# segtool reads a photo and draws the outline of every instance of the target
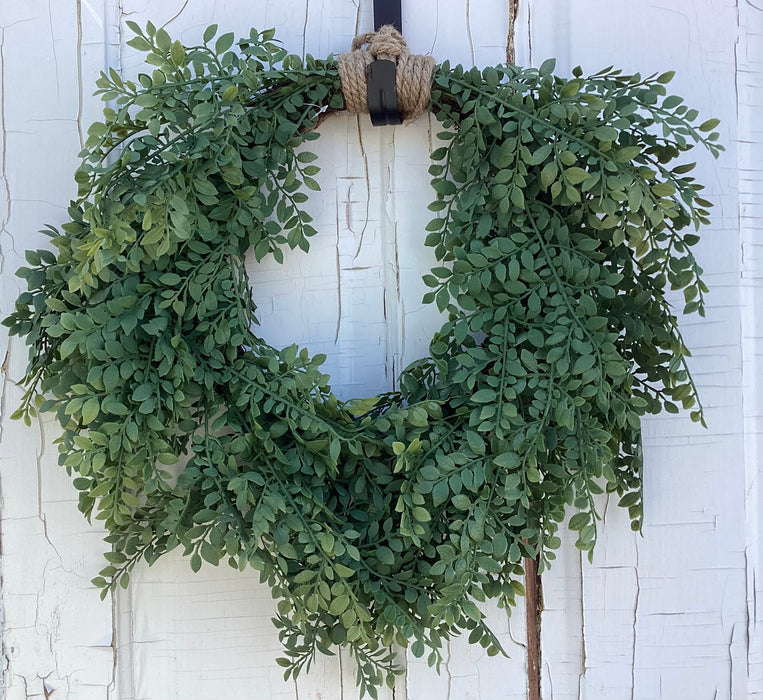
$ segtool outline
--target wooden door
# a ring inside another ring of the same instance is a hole
[[[535,65],[554,55],[562,75],[580,63],[589,74],[611,63],[646,74],[675,68],[679,75],[671,87],[705,115],[722,118],[727,152],[718,163],[698,152],[698,177],[717,206],[700,251],[712,293],[706,320],[688,319],[684,328],[711,428],[699,430],[684,416],[646,419],[646,522],[643,537],[633,535],[614,499],[599,503],[604,520],[594,563],[590,565],[566,537],[555,566],[544,575],[540,659],[544,699],[669,700],[763,697],[762,589],[760,423],[761,256],[755,234],[761,215],[763,13],[751,3],[719,1],[629,3],[624,0],[521,0],[515,31],[518,64]],[[286,683],[274,660],[280,648],[270,620],[275,604],[254,573],[205,566],[194,575],[184,559],[172,556],[136,571],[130,587],[102,603],[89,581],[101,567],[102,532],[82,520],[69,478],[57,464],[56,425],[47,418],[29,427],[8,419],[19,399],[26,354],[22,342],[0,336],[0,487],[2,491],[2,620],[5,698],[183,700],[323,700],[358,697],[351,660],[345,655],[323,658],[311,674]],[[329,356],[327,367],[340,397],[362,396],[393,388],[401,367],[424,354],[439,317],[420,303],[432,254],[422,246],[429,190],[426,170],[438,128],[430,116],[404,127],[372,128],[367,117],[338,115],[323,123],[318,144],[321,189],[306,206],[318,222],[310,253],[293,252],[283,264],[249,264],[264,337],[276,346],[294,342]],[[245,36],[250,27],[273,27],[289,51],[320,56],[348,50],[353,35],[372,29],[371,0],[103,0],[22,0],[0,5],[0,314],[7,315],[20,288],[13,275],[27,248],[43,246],[46,238],[35,233],[44,223],[61,224],[75,189],[72,176],[88,124],[100,115],[101,103],[91,95],[98,72],[107,66],[134,78],[141,58],[127,46],[127,20],[161,26],[185,43],[195,43],[209,23]],[[527,697],[526,619],[521,605],[511,618],[487,606],[488,618],[510,656],[489,658],[463,640],[452,641],[440,675],[411,657],[397,686],[379,697],[414,700],[518,700]],[[509,0],[403,0],[405,36],[412,50],[469,66],[505,62],[509,32]]]

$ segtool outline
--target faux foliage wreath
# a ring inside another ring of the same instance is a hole
[[[76,179],[81,190],[62,232],[49,229],[56,250],[27,251],[27,285],[6,325],[31,345],[26,396],[17,416],[54,411],[62,427],[59,462],[76,475],[82,513],[104,521],[112,549],[96,586],[128,585],[130,568],[181,546],[195,572],[203,561],[257,568],[275,596],[287,678],[310,666],[315,653],[342,644],[354,653],[363,692],[394,678],[393,642],[438,666],[444,639],[465,630],[492,655],[501,649],[477,604],[491,597],[508,610],[522,591],[522,557],[539,557],[545,567],[561,542],[555,533],[569,505],[579,548],[591,551],[596,535],[595,494],[615,491],[637,529],[642,521],[640,416],[695,407],[696,394],[667,290],[683,290],[686,313],[702,312],[705,287],[691,250],[709,207],[685,165],[668,165],[698,141],[718,155],[716,119],[696,126],[697,112],[665,92],[672,73],[646,78],[609,69],[587,78],[553,76],[553,60],[536,69],[436,67],[430,110],[443,128],[431,164],[434,217],[423,235],[440,263],[423,279],[431,289],[424,299],[449,315],[424,358],[403,371],[399,391],[345,403],[334,397],[321,358],[292,346],[277,351],[259,337],[244,260],[247,250],[283,261],[283,247],[307,249],[312,220],[301,208],[308,189],[317,190],[315,156],[301,146],[319,137],[314,127],[344,106],[335,61],[288,56],[269,32],[253,32],[232,51],[234,36],[207,29],[202,46],[184,47],[161,29],[131,25],[137,36],[129,42],[156,69],[131,83],[112,71],[98,80],[106,121],[92,124]]]

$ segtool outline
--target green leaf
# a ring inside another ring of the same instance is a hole
[[[572,184],[578,184],[591,177],[590,173],[583,169],[582,168],[573,166],[568,168],[564,172],[565,178]]]
[[[210,24],[205,30],[203,34],[203,42],[206,44],[214,37],[217,32],[218,28],[218,24]]]
[[[464,612],[467,616],[473,620],[478,622],[482,619],[483,615],[477,607],[472,601],[468,600],[464,600],[462,604],[462,608]]]
[[[331,533],[324,533],[319,537],[321,547],[325,553],[330,554],[334,553],[335,540],[335,536]]]
[[[159,28],[156,32],[154,38],[158,47],[162,52],[166,54],[170,50],[172,41],[171,40],[168,33],[163,28]]]
[[[640,155],[642,149],[638,146],[627,146],[619,149],[615,152],[614,157],[615,161],[619,163],[628,162]]]
[[[414,519],[418,522],[428,522],[431,520],[431,516],[427,510],[421,507],[414,507],[411,512]]]
[[[82,411],[82,421],[84,425],[88,425],[99,415],[100,409],[100,403],[98,399],[94,397],[92,397],[83,404]]]
[[[217,55],[221,55],[230,49],[233,44],[234,40],[234,33],[230,32],[222,35],[218,38],[215,44],[215,52]]]
[[[547,188],[556,179],[559,171],[557,163],[553,161],[544,166],[540,175],[542,187]]]
[[[185,49],[179,41],[174,41],[171,47],[171,59],[174,64],[179,67],[185,65],[185,60],[186,54]]]
[[[584,355],[579,357],[578,357],[572,367],[572,373],[576,374],[580,374],[584,372],[593,367],[596,361],[596,357],[593,355]]]
[[[507,468],[513,468],[519,465],[520,461],[519,455],[514,452],[505,452],[495,456],[493,460],[497,466]]]
[[[156,385],[149,383],[145,383],[136,387],[131,397],[133,401],[137,402],[141,402],[151,397],[156,390]]]
[[[568,526],[571,530],[581,530],[589,524],[591,518],[589,512],[580,512],[571,517]]]
[[[627,508],[637,503],[641,500],[641,496],[640,492],[631,492],[624,495],[620,500],[618,504],[621,507]]]
[[[549,58],[542,62],[542,63],[538,70],[541,76],[551,75],[555,69],[556,63],[556,58]]]
[[[658,83],[665,84],[671,82],[675,75],[675,71],[667,71],[658,76],[656,80]]]
[[[387,547],[383,546],[379,546],[376,550],[376,555],[380,562],[385,565],[390,566],[394,565],[395,561],[395,556],[393,552]]]
[[[340,563],[334,564],[334,569],[339,576],[344,579],[352,577],[356,572],[352,569]]]
[[[479,434],[472,430],[468,430],[465,434],[470,448],[475,454],[480,455],[485,454],[486,446],[484,439]]]
[[[127,40],[126,44],[131,47],[139,51],[152,51],[152,45],[144,38],[140,36],[135,36],[128,40]]]
[[[594,134],[596,138],[602,141],[615,141],[618,137],[619,133],[617,129],[607,125],[603,125],[596,128]]]
[[[339,615],[346,610],[349,606],[350,600],[347,595],[341,595],[333,599],[329,607],[329,613],[333,615]]]
[[[675,187],[670,183],[658,183],[651,186],[652,193],[656,196],[661,197],[670,196],[675,193]]]
[[[479,390],[474,394],[472,395],[471,400],[475,403],[481,403],[481,404],[494,402],[496,399],[496,393],[493,389],[484,388]]]
[[[450,490],[446,481],[442,480],[435,484],[432,491],[432,497],[433,503],[436,507],[447,501],[450,495]]]
[[[466,495],[462,494],[457,494],[451,499],[453,504],[457,509],[465,511],[470,509],[471,505],[471,501]]]
[[[701,131],[706,132],[711,131],[715,128],[720,124],[720,120],[716,118],[711,118],[702,123],[698,128]]]
[[[581,85],[580,81],[575,80],[571,80],[561,88],[560,93],[562,97],[567,99],[571,98],[577,94],[580,90]]]
[[[235,100],[238,94],[238,85],[230,85],[223,91],[222,96],[222,100],[229,102]]]

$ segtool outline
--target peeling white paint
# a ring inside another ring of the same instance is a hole
[[[763,523],[763,416],[761,401],[763,394],[763,369],[761,362],[763,335],[763,295],[761,291],[763,274],[763,253],[759,239],[763,210],[763,135],[760,127],[763,116],[763,43],[759,40],[763,31],[763,7],[746,1],[738,5],[739,40],[735,48],[737,109],[738,119],[737,154],[739,199],[738,218],[741,235],[741,255],[742,359],[744,390],[744,503],[745,525],[744,554],[744,587],[745,611],[740,644],[735,648],[740,660],[736,673],[731,679],[732,687],[743,692],[746,677],[751,697],[763,698],[763,538],[761,534]],[[733,644],[733,636],[730,645],[730,663]]]
[[[717,163],[699,153],[697,175],[718,207],[699,247],[711,291],[707,319],[687,319],[684,328],[711,429],[703,432],[682,416],[645,421],[646,519],[643,538],[631,534],[624,512],[603,500],[604,525],[593,565],[575,551],[569,535],[543,585],[542,672],[544,700],[742,700],[763,698],[763,485],[762,449],[763,245],[758,240],[763,214],[763,8],[747,0],[629,3],[622,0],[521,0],[516,27],[517,62],[536,65],[553,54],[562,73],[580,63],[589,73],[612,63],[635,72],[678,70],[672,89],[709,116],[721,117],[727,153]],[[101,566],[101,532],[82,521],[69,479],[56,463],[55,426],[45,421],[28,428],[7,418],[19,400],[26,351],[0,331],[0,524],[3,652],[0,661],[5,699],[144,700],[243,698],[320,700],[357,698],[352,661],[345,655],[324,659],[310,675],[285,684],[273,659],[278,652],[270,595],[251,574],[207,567],[194,576],[184,560],[168,557],[151,569],[136,570],[131,589],[102,604],[89,582]],[[308,203],[319,228],[310,255],[294,252],[283,267],[268,263],[250,265],[264,335],[275,344],[300,343],[329,356],[327,367],[341,396],[362,395],[392,388],[401,368],[423,354],[440,320],[420,303],[424,290],[420,277],[432,261],[422,244],[429,194],[426,171],[438,127],[432,117],[403,128],[373,129],[366,117],[337,116],[322,125],[318,144],[323,192]],[[90,97],[96,76],[106,65],[133,76],[141,59],[127,44],[126,20],[151,21],[190,43],[213,21],[227,32],[274,26],[288,50],[320,56],[347,50],[353,35],[371,29],[371,0],[267,0],[263,2],[188,0],[23,1],[0,6],[0,316],[9,312],[19,287],[11,272],[22,263],[23,249],[45,244],[37,229],[64,220],[82,135],[102,106]],[[489,658],[462,640],[452,640],[439,677],[415,658],[388,700],[519,700],[526,697],[526,630],[522,607],[510,618],[486,606],[488,617],[511,658]],[[403,2],[405,34],[413,51],[478,67],[506,59],[507,0]]]

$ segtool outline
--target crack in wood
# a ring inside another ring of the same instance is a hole
[[[470,50],[471,56],[472,66],[476,65],[475,51],[471,28],[470,11],[470,0],[466,0],[466,28],[467,34]]]
[[[337,207],[336,242],[335,251],[337,286],[337,304],[338,308],[337,313],[337,320],[334,343],[338,343],[341,326],[342,312],[342,281],[340,255],[340,234],[339,207]]]
[[[360,120],[360,114],[356,118],[356,120],[359,146],[364,168],[364,174],[366,182],[366,209],[364,221],[354,259],[358,257],[361,251],[365,235],[369,221],[371,191],[369,170],[368,159],[364,144]]]
[[[452,674],[449,666],[451,659],[451,644],[449,639],[446,643],[447,653],[447,660],[441,665],[445,670],[448,680],[447,685],[447,689],[446,700],[450,700],[451,696],[453,675]]]
[[[54,70],[56,78],[56,90],[59,101],[61,97],[61,81],[59,75],[59,70],[58,59],[56,49],[55,34],[53,24],[52,0],[48,0],[48,15],[50,35],[51,39],[50,43],[54,66]]]
[[[548,681],[548,685],[549,695],[550,695],[549,700],[554,700],[554,690],[553,681],[550,664],[546,661],[544,661],[544,665],[546,669]]]
[[[339,672],[339,689],[340,693],[339,700],[344,700],[344,689],[343,666],[343,662],[342,651],[340,647],[337,652],[338,656]]]
[[[4,211],[0,220],[0,233],[6,233],[10,238],[10,233],[7,228],[11,217],[11,196],[10,185],[7,170],[7,130],[5,108],[5,89],[6,85],[5,62],[5,28],[0,27],[0,136],[2,140],[0,144],[0,179],[4,193],[5,201]],[[4,269],[4,253],[2,236],[0,235],[0,276]],[[7,366],[7,356],[3,364]]]
[[[751,624],[751,619],[755,619],[753,615],[751,618],[750,603],[750,593],[749,589],[750,569],[748,551],[748,547],[744,548],[744,570],[745,574],[744,578],[745,590],[745,634],[746,656],[746,670],[749,677],[750,673],[750,648],[752,632]]]
[[[587,663],[587,647],[586,636],[585,613],[584,565],[583,558],[583,551],[578,552],[580,580],[580,611],[581,625],[580,629],[581,633],[581,650],[580,671],[578,685],[578,699],[582,700],[583,696],[583,688],[585,679]]]
[[[631,666],[631,700],[636,700],[635,692],[636,672],[637,636],[638,613],[640,598],[639,555],[638,543],[635,544],[636,555],[636,562],[634,567],[635,581],[635,597],[633,613],[632,631],[633,633]]]
[[[733,648],[734,638],[737,626],[736,622],[732,627],[731,633],[728,645],[729,672],[728,679],[728,694],[729,700],[733,700],[733,685],[734,663]]]
[[[76,23],[77,27],[76,54],[77,89],[77,115],[76,119],[78,135],[81,149],[84,148],[85,139],[84,138],[82,123],[83,111],[83,76],[82,57],[83,35],[82,12],[82,0],[76,0]]]
[[[166,28],[166,27],[180,16],[186,8],[188,6],[189,0],[185,0],[183,4],[177,12],[169,19],[162,25],[162,28]]]
[[[528,52],[528,65],[532,65],[533,54],[532,49],[532,6],[528,3],[527,18],[527,30]],[[509,0],[510,2],[514,2],[514,0]],[[516,0],[518,6],[519,0]]]
[[[112,659],[111,678],[109,683],[106,687],[106,700],[111,700],[112,696],[112,692],[116,693],[117,689],[118,657],[118,633],[117,626],[118,610],[117,591],[112,591],[110,596],[111,608],[111,619],[112,623],[111,632],[111,642],[110,646],[112,651]]]
[[[309,0],[305,0],[305,7],[303,28],[302,37],[302,52],[301,54],[303,62],[304,62],[306,55],[306,49],[307,27],[309,19]]]
[[[506,58],[507,64],[515,64],[516,60],[515,39],[515,27],[519,5],[519,0],[508,0],[508,26],[507,35]],[[529,11],[528,13],[528,36],[529,34]]]

